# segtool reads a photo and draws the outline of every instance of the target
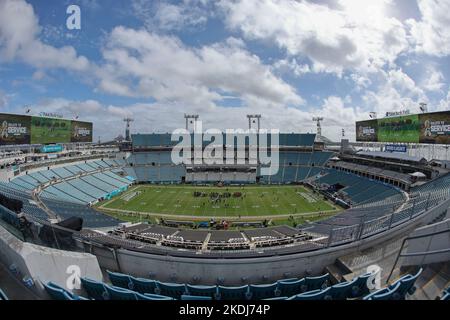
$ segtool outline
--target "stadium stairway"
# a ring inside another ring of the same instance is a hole
[[[397,239],[389,241],[374,248],[369,248],[365,250],[355,252],[351,254],[336,259],[335,263],[326,267],[325,271],[330,273],[332,283],[333,282],[348,281],[361,274],[368,272],[368,268],[375,265],[381,268],[381,282],[385,283],[401,247],[403,238],[397,238]],[[398,267],[393,272],[394,279],[400,275],[401,271]]]
[[[417,284],[417,289],[415,293],[409,298],[412,300],[434,300],[442,297],[443,288],[450,288],[450,262],[446,262],[444,263],[431,264],[425,267],[422,276],[418,279]]]

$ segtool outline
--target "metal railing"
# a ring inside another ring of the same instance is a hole
[[[441,234],[450,233],[450,228],[446,228],[448,229],[433,232],[421,235],[413,236],[405,238],[402,242],[402,244],[393,266],[386,281],[387,284],[391,278],[396,266],[397,266],[398,262],[401,257],[427,256],[429,255],[436,254],[440,254],[450,252],[450,248],[435,250],[418,252],[408,253],[402,253],[403,250],[407,241],[429,237],[433,237],[433,236]]]

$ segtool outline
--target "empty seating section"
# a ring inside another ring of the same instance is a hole
[[[54,186],[48,186],[41,194],[41,198],[46,199],[52,199],[56,200],[72,202],[77,203],[84,203],[84,201],[80,199],[73,197],[72,195],[60,190]]]
[[[105,198],[106,197],[108,193],[86,182],[81,179],[74,179],[67,182],[78,190],[82,190],[83,193],[89,195],[95,199]]]
[[[88,165],[83,163],[84,164],[77,164],[76,166],[82,170],[82,171],[87,172],[95,171],[96,170],[92,167]]]
[[[57,213],[60,218],[65,219],[72,217],[79,217],[83,219],[83,226],[87,228],[99,228],[117,226],[121,221],[96,211],[91,208],[81,204],[71,203],[54,200],[48,200],[44,202],[48,208],[54,212]]]
[[[52,181],[53,185],[48,185],[40,192],[40,198],[50,210],[62,219],[75,216],[83,218],[83,227],[108,227],[117,226],[121,221],[102,214],[90,208],[86,204],[112,195],[127,189],[132,182],[109,171],[120,163],[124,164],[123,160],[117,162],[109,159],[92,161],[36,171],[15,178],[10,182],[0,182],[0,192],[8,196],[23,201],[23,212],[29,216],[39,220],[49,220],[49,215],[31,198],[31,191],[42,185]],[[94,173],[97,169],[103,171]],[[73,177],[78,174],[83,176]]]
[[[59,167],[57,168],[53,168],[52,171],[60,178],[61,178],[65,179],[70,177],[73,176],[73,173],[72,173],[63,167]]]
[[[168,151],[163,152],[159,151],[148,151],[144,152],[137,152],[127,159],[129,165],[123,169],[128,175],[134,177],[141,182],[166,183],[180,183],[183,177],[187,175],[185,167],[181,165],[173,165],[171,158],[171,153]],[[315,167],[322,167],[333,156],[333,152],[309,152],[281,151],[278,161],[279,170],[271,175],[261,176],[260,182],[265,183],[271,183],[275,184],[292,183],[302,181],[310,177],[310,172],[315,174],[316,170],[310,170]],[[208,179],[203,179],[199,178],[202,173],[196,173],[196,177],[195,181],[213,181],[212,175],[217,174],[217,180],[223,180],[230,179],[235,182],[237,178],[234,174],[220,174],[208,171]],[[241,183],[250,182],[246,176]],[[290,139],[299,140],[298,136]],[[258,167],[258,176],[260,171]]]
[[[400,194],[400,191],[389,185],[353,174],[332,169],[324,169],[325,174],[315,180],[316,183],[325,184],[332,186],[338,184],[344,188],[338,191],[345,193],[351,200],[355,204],[371,201],[378,201],[385,198]]]
[[[124,178],[107,170],[119,165],[117,163],[124,163],[124,160],[117,162],[111,159],[88,161],[84,163],[78,163],[60,167],[44,170],[36,171],[16,178],[6,185],[10,188],[20,191],[30,191],[51,181],[56,183],[44,188],[41,195],[44,199],[60,200],[75,203],[80,203],[87,204],[102,198],[106,198],[125,190],[132,182]],[[59,182],[57,180],[66,180]],[[96,171],[102,170],[101,173]],[[32,212],[37,214],[37,211]]]
[[[72,177],[73,176],[78,175],[83,173],[84,171],[77,166],[75,165],[70,165],[65,167],[64,167],[67,171],[71,172]]]
[[[109,184],[121,188],[119,187],[123,187],[125,185],[129,184],[129,181],[126,179],[121,177],[116,174],[106,171],[105,171],[101,173],[98,173],[95,177]]]
[[[67,182],[64,182],[53,185],[56,189],[57,189],[74,198],[82,201],[85,203],[90,203],[96,200],[97,199],[90,195],[79,190]]]
[[[80,179],[90,184],[95,186],[100,189],[108,193],[113,191],[117,189],[117,186],[110,184],[106,183],[105,181],[101,180],[95,176],[95,173],[94,175],[90,175],[82,177]]]
[[[121,176],[122,173],[123,175],[123,171],[118,172],[108,171],[103,171],[104,174],[114,179],[110,181],[113,181],[118,180],[118,181],[123,183],[124,184],[129,185],[131,180],[126,177]]]

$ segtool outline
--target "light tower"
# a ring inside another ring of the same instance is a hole
[[[259,114],[255,114],[257,115],[247,115],[247,116],[249,123],[249,130],[253,129],[252,128],[252,123],[256,123],[257,121],[257,131],[259,134],[260,130],[260,123],[261,115]]]
[[[420,109],[422,113],[424,113],[428,112],[428,108],[427,103],[421,102],[420,104],[419,102]]]
[[[195,133],[197,127],[196,124],[199,118],[199,115],[195,114],[196,115],[192,115],[184,114],[184,116],[186,123],[186,130],[189,130],[189,124],[193,124],[193,129]]]
[[[132,122],[135,120],[129,117],[125,117],[123,121],[126,122],[125,140],[127,141],[131,141],[130,130],[130,126],[131,122]]]
[[[320,138],[322,136],[321,125],[321,121],[325,120],[324,119],[323,117],[315,117],[311,120],[317,123],[317,134]]]

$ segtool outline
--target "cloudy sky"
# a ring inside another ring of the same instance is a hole
[[[206,128],[243,128],[247,126],[246,113],[263,114],[262,127],[277,128],[284,132],[315,132],[312,116],[324,116],[323,134],[337,141],[344,127],[348,138],[355,140],[354,121],[367,119],[369,113],[409,109],[417,112],[419,102],[427,102],[430,110],[450,110],[450,0],[183,0],[179,1],[139,0],[0,0],[0,112],[21,113],[30,106],[33,112],[49,111],[94,122],[95,138],[105,140],[124,132],[123,117],[134,117],[133,132],[169,132],[184,125],[183,113],[198,113]],[[81,8],[81,30],[70,30],[66,28],[67,6],[75,4]]]

